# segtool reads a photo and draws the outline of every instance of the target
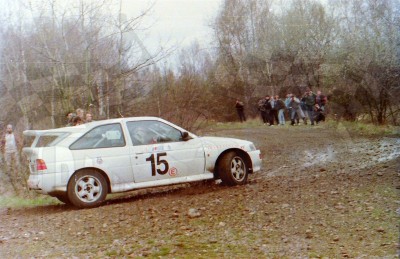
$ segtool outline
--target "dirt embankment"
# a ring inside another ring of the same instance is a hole
[[[198,258],[222,257],[234,258],[307,257],[381,257],[396,258],[398,254],[398,244],[399,232],[398,217],[400,178],[400,138],[363,138],[350,135],[346,132],[322,127],[301,126],[280,128],[263,127],[235,130],[210,130],[206,135],[237,137],[253,141],[264,155],[262,171],[250,176],[248,185],[237,187],[227,187],[211,182],[132,192],[112,198],[102,207],[85,210],[76,210],[63,204],[13,209],[2,208],[0,212],[0,258],[29,257],[138,257],[142,256],[179,258],[183,257]]]

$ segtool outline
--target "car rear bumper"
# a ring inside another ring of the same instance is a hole
[[[67,190],[67,184],[65,183],[61,183],[60,178],[60,174],[48,173],[44,174],[31,174],[27,182],[29,189],[30,189],[43,194],[47,194],[57,192],[66,192]]]

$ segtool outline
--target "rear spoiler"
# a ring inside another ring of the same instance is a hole
[[[23,131],[23,135],[28,136],[40,136],[46,133],[51,133],[49,134],[56,133],[54,134],[67,133],[74,133],[78,132],[78,133],[85,129],[87,124],[85,124],[81,125],[72,127],[68,127],[52,129],[40,130],[27,130]]]
[[[23,130],[23,135],[28,136],[39,136],[47,132],[46,130],[25,130],[24,132]]]
[[[22,151],[27,157],[31,157],[35,152],[34,148],[35,150],[35,148],[28,147],[24,147],[22,150]]]

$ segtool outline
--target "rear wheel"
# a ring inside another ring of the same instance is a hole
[[[108,186],[107,182],[103,175],[96,171],[92,170],[84,170],[79,172],[72,176],[68,184],[68,197],[71,203],[75,206],[79,208],[89,208],[99,206],[105,199],[107,194]]]
[[[223,183],[233,186],[234,185],[241,185],[246,183],[248,178],[248,169],[243,155],[238,154],[233,151],[223,155],[218,165],[218,169],[219,175]]]

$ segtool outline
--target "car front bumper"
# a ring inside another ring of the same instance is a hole
[[[252,151],[248,152],[249,155],[251,159],[252,163],[252,172],[256,172],[261,170],[262,161],[261,157],[261,153],[260,150],[254,150],[256,151]]]

